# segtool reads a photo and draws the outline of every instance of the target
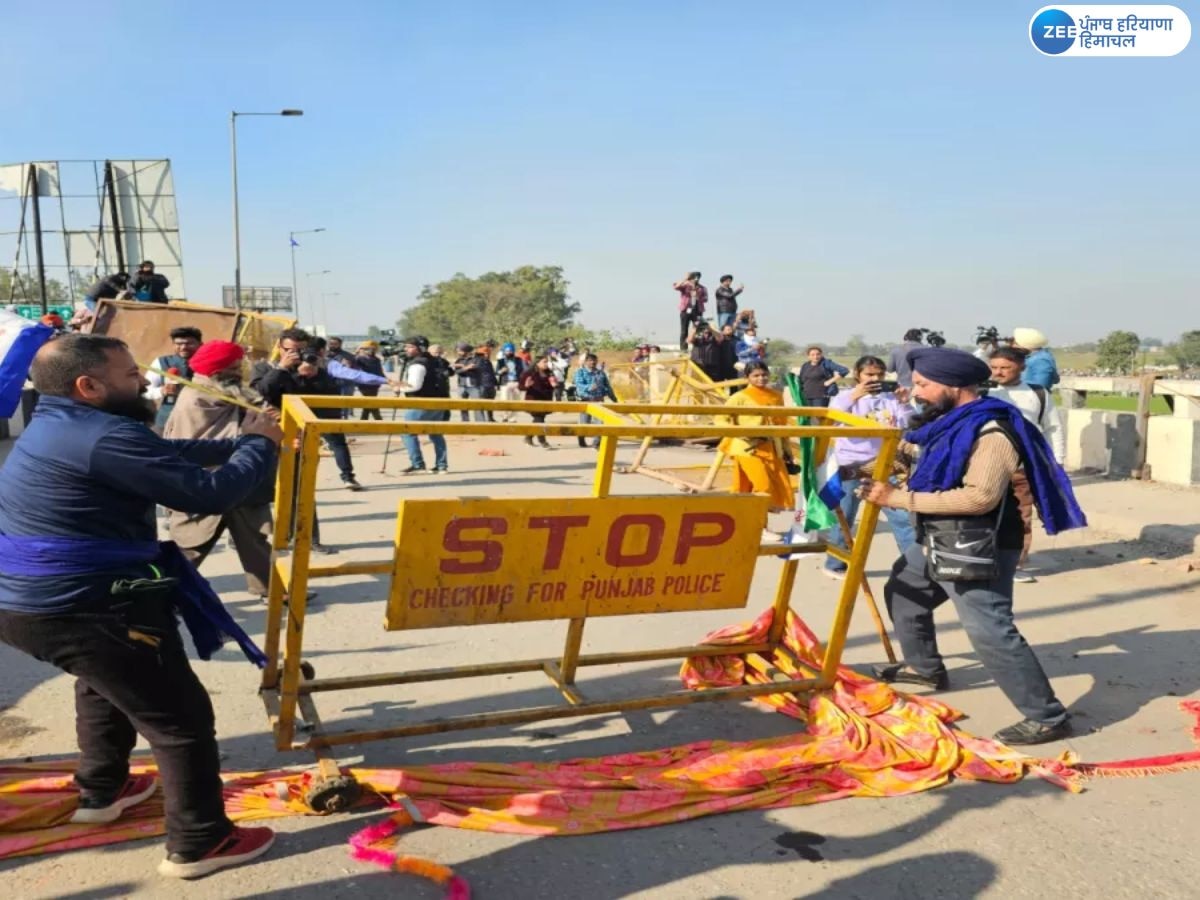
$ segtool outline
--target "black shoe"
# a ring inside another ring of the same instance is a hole
[[[424,466],[410,466],[400,471],[400,475],[411,475],[424,473],[426,470]]]
[[[583,448],[587,448],[587,439],[581,436],[577,438],[579,447]]]
[[[348,478],[343,478],[343,484],[352,492],[358,492],[366,489],[352,476]]]
[[[311,545],[311,550],[315,553],[329,555],[339,553],[338,549],[322,544],[315,543]]]
[[[523,442],[530,446],[534,446],[534,438],[531,436],[526,436]]]
[[[1027,719],[998,731],[994,736],[995,740],[1008,745],[1035,745],[1055,741],[1068,737],[1073,733],[1069,717],[1068,718],[1055,725],[1047,725],[1033,720]]]
[[[899,683],[914,684],[932,688],[936,690],[946,690],[949,686],[949,680],[947,674],[943,672],[935,676],[924,676],[905,664],[899,663],[898,664],[880,665],[873,666],[872,670],[876,678],[886,683]]]
[[[545,437],[539,437],[538,442],[539,446],[544,449],[553,449]]]

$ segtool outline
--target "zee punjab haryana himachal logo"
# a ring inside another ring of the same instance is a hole
[[[1187,15],[1174,5],[1066,5],[1040,8],[1031,18],[1029,27],[1031,43],[1042,55],[1083,57],[1114,56],[1173,56],[1181,52],[1190,41],[1191,25]]]

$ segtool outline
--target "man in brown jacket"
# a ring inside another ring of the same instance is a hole
[[[257,415],[221,399],[220,394],[245,401],[242,385],[244,350],[230,341],[214,340],[203,344],[190,359],[194,383],[203,389],[183,389],[163,433],[167,439],[234,439],[240,436],[244,417]],[[201,565],[227,528],[244,570],[249,592],[265,598],[269,583],[271,562],[272,516],[270,505],[275,478],[269,477],[259,492],[250,496],[244,504],[223,515],[199,515],[169,510],[168,526],[171,537],[196,567]]]
[[[1020,470],[1043,488],[1038,510],[1051,533],[1085,523],[1064,474],[1056,480],[1050,448],[1037,428],[1028,424],[1013,404],[980,396],[979,385],[991,376],[989,365],[960,350],[918,347],[907,356],[913,372],[913,396],[925,406],[925,423],[907,434],[901,452],[920,451],[916,469],[903,489],[886,482],[860,481],[861,499],[914,514],[918,541],[896,563],[883,592],[903,653],[904,663],[877,667],[875,675],[885,682],[917,684],[943,690],[950,684],[937,639],[933,613],[948,599],[956,609],[963,628],[986,671],[1026,718],[996,733],[997,740],[1014,745],[1038,744],[1067,737],[1071,732],[1068,712],[1056,695],[1036,655],[1016,626],[1013,610],[1014,575],[1022,550],[1023,528],[1011,481]],[[952,538],[949,544],[930,538],[939,532]],[[1064,494],[1056,504],[1051,495],[1058,490]]]

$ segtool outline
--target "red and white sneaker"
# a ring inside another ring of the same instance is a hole
[[[228,836],[207,852],[201,853],[171,853],[159,864],[158,871],[161,876],[189,879],[199,878],[224,869],[244,864],[265,854],[274,842],[275,834],[270,828],[262,827],[243,828],[235,826]]]
[[[104,797],[81,792],[78,806],[69,821],[73,824],[106,824],[117,820],[124,811],[143,802],[153,795],[157,789],[157,779],[150,775],[130,776],[116,797]]]

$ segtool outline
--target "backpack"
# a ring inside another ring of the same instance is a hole
[[[1047,389],[1039,385],[1029,385],[1039,399],[1039,411],[1037,419],[1037,424],[1040,429],[1044,427],[1044,417],[1046,409],[1047,399]]]
[[[451,377],[453,373],[452,366],[444,359],[437,357],[425,357],[426,369],[425,395],[437,398],[449,398],[451,394]]]

